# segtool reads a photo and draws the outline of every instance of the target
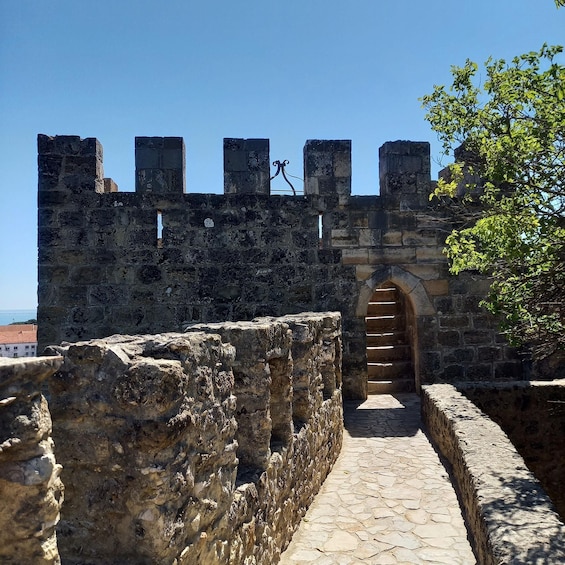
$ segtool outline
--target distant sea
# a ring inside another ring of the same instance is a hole
[[[0,310],[0,325],[6,325],[14,323],[20,323],[25,322],[31,319],[36,319],[37,315],[37,311],[34,309],[29,310]]]

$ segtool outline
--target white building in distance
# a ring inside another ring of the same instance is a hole
[[[35,357],[37,352],[37,325],[31,324],[15,324],[11,325],[0,326],[0,357],[8,357],[12,358],[25,357]]]

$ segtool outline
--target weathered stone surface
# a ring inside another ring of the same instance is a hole
[[[0,358],[0,499],[2,503],[0,514],[0,562],[13,565],[25,563],[42,564],[60,564],[55,528],[59,518],[59,512],[63,499],[63,485],[60,479],[61,467],[55,460],[51,435],[51,420],[47,403],[41,392],[41,382],[55,372],[62,362],[59,357],[14,359]]]
[[[145,336],[117,336],[51,348],[65,358],[62,367],[49,382],[55,437],[67,487],[59,533],[60,552],[65,563],[167,563],[190,564],[275,563],[339,453],[342,439],[341,352],[341,321],[338,313],[313,313],[277,319],[265,318],[257,321],[193,326],[188,333]],[[294,386],[301,407],[293,410]]]
[[[431,385],[423,388],[422,401],[422,417],[432,440],[452,466],[452,471],[459,490],[464,511],[475,542],[475,549],[480,563],[485,565],[531,563],[565,563],[565,525],[560,520],[551,501],[502,430],[470,401],[451,385]]]
[[[172,562],[183,547],[213,524],[229,508],[237,465],[236,453],[232,363],[234,348],[221,342],[218,336],[202,334],[141,337],[116,336],[106,339],[56,348],[64,357],[64,364],[48,385],[59,456],[64,463],[63,479],[68,485],[59,531],[61,553],[68,563],[78,563],[85,559],[98,563]]]
[[[563,480],[565,469],[565,443],[563,439],[563,433],[565,429],[565,381],[559,380],[551,382],[526,381],[503,383],[471,383],[458,386],[459,390],[469,398],[486,414],[503,429],[529,468],[537,477],[555,505],[563,521],[565,521],[565,484]]]
[[[380,151],[380,196],[351,196],[351,142],[347,140],[309,140],[304,147],[304,195],[270,195],[269,139],[224,139],[224,194],[183,194],[184,143],[181,138],[136,138],[137,193],[108,192],[104,187],[101,144],[91,139],[39,136],[39,347],[69,341],[98,338],[117,333],[137,334],[179,331],[187,324],[247,320],[262,316],[279,316],[307,311],[341,311],[344,323],[344,396],[359,399],[367,396],[367,355],[364,318],[372,292],[383,284],[395,284],[412,304],[415,330],[411,338],[415,384],[475,378],[506,380],[520,378],[522,369],[518,359],[487,359],[479,377],[470,360],[454,366],[438,333],[448,328],[459,332],[460,342],[476,351],[481,347],[506,347],[498,338],[495,321],[478,306],[488,289],[488,278],[467,275],[449,276],[442,245],[452,226],[448,217],[427,199],[431,189],[428,143],[401,141],[384,144]],[[431,366],[422,361],[431,352],[441,352],[437,364]],[[442,309],[449,299],[451,310]]]

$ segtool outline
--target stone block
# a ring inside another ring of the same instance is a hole
[[[359,235],[357,230],[341,229],[331,229],[331,236],[332,246],[339,248],[348,247],[357,247],[359,243]]]
[[[455,365],[449,365],[443,368],[443,370],[439,373],[443,381],[450,382],[456,382],[462,380],[464,377],[464,366],[457,364]]]
[[[477,358],[479,362],[482,362],[500,360],[502,357],[502,350],[500,347],[490,346],[483,347],[477,347]]]
[[[179,137],[136,137],[135,142],[136,186],[136,192],[141,193],[151,192],[161,194],[185,192],[185,148],[183,139]]]
[[[465,344],[472,345],[489,345],[493,343],[493,336],[492,332],[486,332],[483,330],[468,330],[463,332],[463,339]]]
[[[440,331],[437,335],[437,340],[439,345],[443,346],[454,347],[461,345],[461,335],[459,331]]]
[[[405,265],[404,269],[418,278],[424,280],[432,280],[436,279],[441,278],[447,274],[444,269],[442,265],[432,264],[412,264],[408,265]]]
[[[237,151],[231,151],[224,155],[224,166],[226,172],[245,172],[248,170],[247,159],[247,153],[242,150]]]
[[[304,164],[305,194],[315,194],[326,195],[337,194],[347,199],[351,192],[351,142],[347,140],[308,140],[304,147]],[[317,179],[317,182],[312,182],[311,179]]]
[[[361,264],[356,266],[355,270],[356,276],[356,280],[361,281],[365,281],[369,280],[372,276],[374,272],[374,266],[370,265]]]
[[[381,264],[387,265],[410,264],[415,260],[416,252],[415,248],[405,247],[397,247],[392,246],[379,249],[368,249],[369,257],[369,263],[374,265]]]
[[[518,361],[506,361],[495,363],[494,368],[494,375],[495,379],[500,380],[518,380],[523,378],[523,371],[521,363]]]
[[[380,230],[368,229],[361,228],[363,229],[358,230],[359,236],[359,247],[380,247],[382,244],[382,235]]]
[[[468,315],[464,314],[459,314],[457,315],[446,315],[440,316],[439,321],[441,328],[447,328],[468,329],[470,326],[470,319]]]
[[[472,348],[456,348],[452,349],[444,349],[443,354],[443,362],[447,365],[457,363],[469,364],[475,360],[475,350]]]
[[[342,264],[346,265],[368,264],[369,251],[366,249],[344,249],[341,251],[342,255]]]
[[[118,186],[112,179],[106,178],[104,180],[104,193],[107,194],[111,192],[118,192]]]
[[[416,261],[419,263],[428,262],[432,262],[445,263],[446,259],[442,247],[416,247]]]
[[[422,283],[429,295],[434,296],[444,296],[449,294],[449,284],[448,280],[442,279],[440,280],[427,280]]]
[[[385,230],[387,226],[387,216],[385,210],[379,209],[381,210],[370,211],[369,210],[367,214],[368,218],[368,227],[372,229],[378,229]]]
[[[438,244],[437,231],[433,230],[420,229],[416,231],[407,231],[403,232],[402,238],[402,242],[404,245],[423,246],[437,246]]]
[[[137,169],[159,169],[161,164],[160,147],[155,147],[149,146],[145,147],[136,141],[135,164]]]
[[[270,180],[269,139],[246,139],[224,138],[224,194],[270,194]]]
[[[351,166],[351,154],[350,150],[348,151],[337,151],[333,153],[333,175],[337,177],[345,177],[343,178],[351,177],[352,173]]]
[[[182,142],[179,147],[164,148],[162,153],[161,160],[161,168],[168,170],[172,169],[175,170],[184,171],[185,161],[185,154],[184,145]]]
[[[382,234],[382,241],[383,245],[400,246],[402,245],[402,241],[403,237],[402,231],[396,231],[388,230]]]
[[[414,185],[415,193],[413,194],[408,191],[399,195],[398,200],[398,210],[406,212],[416,212],[422,210],[424,210],[429,207],[428,195],[429,193],[429,184],[423,185],[417,184]]]
[[[436,372],[440,369],[441,365],[441,356],[439,352],[433,351],[426,351],[421,354],[420,358],[421,368],[423,372],[431,374]]]

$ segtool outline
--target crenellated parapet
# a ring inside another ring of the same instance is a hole
[[[192,326],[188,332],[141,336],[119,336],[65,345],[51,350],[62,355],[63,364],[49,382],[51,412],[58,460],[63,464],[62,478],[67,492],[59,526],[59,549],[64,563],[164,563],[225,565],[236,563],[276,563],[340,452],[343,432],[341,381],[341,323],[339,314],[328,312],[273,319]],[[295,391],[301,407],[293,409]]]
[[[442,246],[452,226],[446,215],[431,204],[430,148],[427,142],[398,141],[385,143],[379,150],[380,194],[363,196],[351,195],[351,140],[307,140],[304,149],[304,184],[295,195],[271,194],[269,139],[224,139],[224,194],[203,194],[186,191],[184,141],[179,137],[136,137],[136,192],[121,192],[112,180],[104,177],[101,144],[92,138],[38,136],[39,161],[39,346],[102,337],[118,333],[147,333],[179,330],[188,324],[242,320],[312,311],[340,311],[344,321],[344,395],[362,399],[367,393],[368,346],[376,353],[381,345],[367,346],[367,318],[375,317],[368,306],[376,289],[388,287],[400,292],[399,304],[407,304],[405,356],[402,360],[413,386],[437,380],[515,378],[521,374],[520,361],[498,336],[495,322],[479,306],[489,282],[478,276],[450,276]],[[378,360],[379,367],[396,363],[396,359]]]

